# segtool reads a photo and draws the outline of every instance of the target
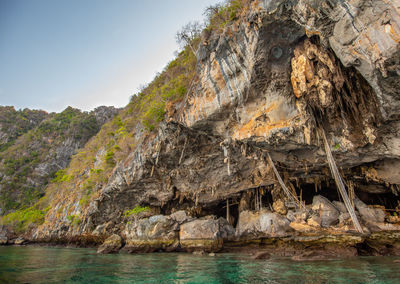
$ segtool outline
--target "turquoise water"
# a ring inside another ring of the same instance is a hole
[[[393,261],[400,258],[390,257],[363,257],[336,260],[295,262],[288,259],[252,260],[249,256],[241,254],[218,254],[214,256],[198,256],[190,254],[177,253],[137,254],[97,255],[94,249],[67,248],[33,247],[0,247],[0,283],[400,283],[400,264]]]

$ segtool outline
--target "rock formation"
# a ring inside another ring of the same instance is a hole
[[[125,241],[124,251],[193,250],[215,251],[247,245],[278,248],[335,248],[350,253],[385,253],[398,254],[400,222],[396,213],[399,208],[400,125],[399,121],[400,105],[400,1],[340,0],[318,1],[264,0],[247,2],[239,17],[216,32],[203,32],[197,53],[196,76],[182,101],[172,106],[157,130],[143,135],[140,123],[133,134],[137,142],[128,155],[119,161],[108,178],[86,206],[79,204],[80,194],[75,199],[62,194],[57,200],[63,207],[52,205],[46,216],[46,222],[30,233],[30,239],[39,242],[100,242],[113,234],[119,234]],[[341,179],[343,179],[355,218],[362,223],[358,233],[330,172],[323,138],[325,134]],[[148,206],[151,212],[128,222],[124,212],[138,206]],[[74,226],[65,214],[61,219],[59,211],[64,209],[81,218]],[[181,216],[176,220],[177,210]],[[282,182],[287,189],[282,191]]]

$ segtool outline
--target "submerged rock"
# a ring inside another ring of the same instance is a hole
[[[254,259],[269,259],[271,256],[270,252],[269,252],[262,251],[257,253],[251,258]]]

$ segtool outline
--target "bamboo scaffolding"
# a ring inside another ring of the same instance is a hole
[[[354,208],[351,203],[350,199],[347,193],[342,177],[341,177],[337,167],[334,159],[332,155],[331,150],[326,137],[324,130],[322,129],[321,131],[323,139],[328,162],[331,173],[334,179],[338,189],[342,197],[345,204],[346,208],[349,213],[355,227],[358,232],[363,233],[362,227],[361,226],[356,215]]]
[[[304,208],[303,204],[299,202],[298,198],[287,188],[282,179],[273,162],[268,152],[267,154],[268,162],[269,162],[271,166],[280,185],[284,192],[291,201],[296,203],[298,207],[302,207]]]

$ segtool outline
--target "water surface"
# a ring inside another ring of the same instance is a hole
[[[78,248],[26,247],[10,247],[0,247],[0,283],[400,283],[400,263],[394,263],[400,257],[361,257],[346,259],[296,262],[285,258],[265,260],[252,260],[249,255],[239,254],[218,254],[214,256],[198,256],[190,254],[174,253],[97,255],[95,250]]]

